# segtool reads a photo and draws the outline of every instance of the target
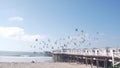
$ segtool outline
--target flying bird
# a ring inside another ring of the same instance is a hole
[[[76,27],[75,31],[77,32],[78,30]]]
[[[38,39],[35,39],[35,41],[38,41]]]

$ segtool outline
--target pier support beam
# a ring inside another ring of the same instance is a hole
[[[88,63],[87,56],[86,58],[85,56],[85,60],[86,66]]]
[[[96,62],[97,68],[99,68],[99,60],[97,58]]]
[[[105,58],[104,64],[104,68],[107,68],[108,64],[107,66],[107,58]]]
[[[93,59],[92,57],[90,61],[92,62],[90,62],[91,64],[91,68],[93,68]]]
[[[78,62],[82,64],[90,65],[91,67],[89,68],[93,68],[93,67],[95,64],[96,68],[104,67],[102,68],[108,68],[108,67],[110,64],[108,60],[110,59],[110,57],[100,56],[90,56],[78,55],[64,54],[53,54],[53,58],[55,62],[73,62],[78,63]]]

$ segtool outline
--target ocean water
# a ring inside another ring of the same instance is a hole
[[[49,55],[44,52],[19,52],[5,51],[0,51],[0,62],[33,62],[31,61],[38,62],[53,62],[53,58],[51,56],[47,56]]]

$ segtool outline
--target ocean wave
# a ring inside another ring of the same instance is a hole
[[[31,61],[40,62],[53,62],[53,58],[51,57],[41,57],[43,56],[39,57],[41,56],[37,57],[33,57],[23,56],[19,57],[13,56],[0,56],[0,62],[33,62]]]
[[[8,52],[4,51],[6,52],[2,51],[0,52],[0,56],[10,56],[23,57],[35,57],[39,56],[37,57],[42,56],[48,56],[47,53],[43,52]]]

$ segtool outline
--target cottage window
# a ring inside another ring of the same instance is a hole
[[[120,53],[120,48],[119,51]]]
[[[95,50],[92,50],[92,52],[95,52]]]
[[[107,49],[106,52],[110,52],[111,51]]]
[[[112,51],[115,52],[115,50]]]

